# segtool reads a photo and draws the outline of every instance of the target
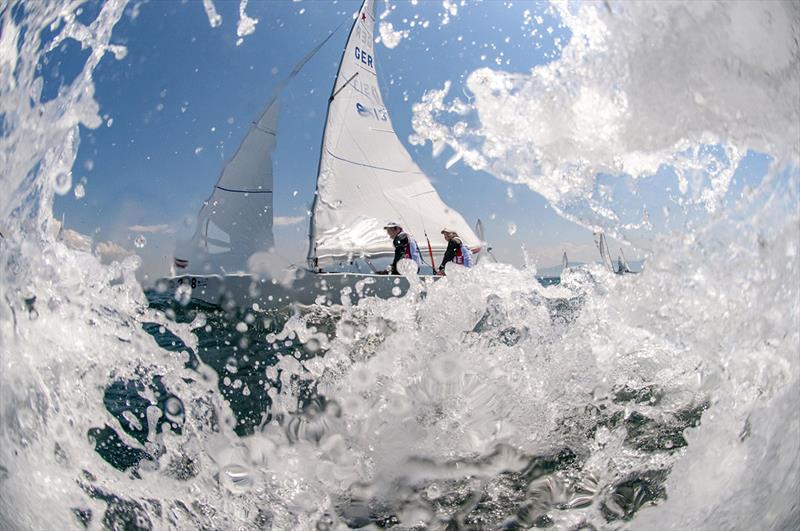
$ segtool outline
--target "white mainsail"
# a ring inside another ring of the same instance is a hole
[[[607,242],[604,233],[600,232],[601,233],[595,233],[596,241],[600,254],[602,263],[604,267],[613,273],[615,271],[612,263],[612,259],[609,251]]]
[[[377,65],[374,49],[375,0],[365,0],[351,29],[330,99],[321,152],[317,183],[310,227],[309,264],[313,267],[320,261],[340,260],[363,255],[373,257],[394,254],[392,243],[382,228],[388,220],[396,221],[419,240],[424,250],[423,234],[437,235],[431,241],[434,252],[443,253],[447,243],[438,235],[444,227],[455,230],[469,247],[479,247],[481,242],[461,215],[443,202],[427,177],[414,162],[396,134],[381,95],[376,72]]]
[[[283,88],[332,36],[332,32],[297,63],[284,81],[279,84],[257,120],[252,123],[245,137],[233,156],[225,165],[211,195],[204,203],[198,215],[196,230],[189,242],[181,246],[175,256],[175,265],[184,273],[217,274],[248,272],[248,259],[255,253],[268,251],[274,246],[273,225],[273,178],[272,155],[277,143],[278,97]]]

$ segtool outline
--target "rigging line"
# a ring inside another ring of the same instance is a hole
[[[256,124],[258,123],[263,119],[270,107],[274,104],[283,88],[300,72],[307,62],[309,62],[316,54],[331,38],[342,26],[345,22],[341,22],[334,30],[329,33],[327,37],[320,42],[296,63],[286,78],[285,78],[276,86],[268,103],[259,118],[252,123]]]
[[[366,255],[363,258],[373,273],[378,273],[378,271]]]
[[[436,274],[436,270],[435,261],[431,244],[427,233],[426,226],[424,221],[424,217],[422,216],[420,207],[418,202],[413,202],[417,208],[418,214],[423,230],[424,235],[426,239],[427,244],[430,258],[431,262],[430,266],[434,275]],[[419,195],[424,195],[428,192],[425,192],[412,197],[416,197]]]
[[[337,90],[333,93],[329,99],[329,102],[332,102],[337,95],[346,87],[350,84],[349,83],[359,75],[359,72],[357,72],[352,76]]]
[[[428,247],[430,259],[431,259],[431,263],[430,265],[432,269],[433,274],[435,275],[436,273],[436,266],[434,257],[433,252],[430,241],[428,237],[427,233],[424,228],[424,231]]]

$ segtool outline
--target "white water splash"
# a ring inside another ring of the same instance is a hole
[[[258,19],[253,18],[248,16],[245,11],[249,0],[241,0],[239,7],[239,20],[237,24],[237,35],[239,38],[237,41],[237,46],[243,44],[243,37],[253,34],[258,23]]]
[[[557,206],[593,223],[617,223],[611,214],[591,202],[598,172],[637,177],[653,175],[661,164],[671,164],[685,182],[698,182],[698,172],[705,172],[698,190],[687,198],[713,211],[727,189],[734,170],[747,149],[790,153],[800,133],[798,98],[797,4],[786,3],[738,3],[732,5],[611,2],[604,4],[556,4],[557,13],[572,36],[555,61],[534,68],[530,74],[515,74],[484,68],[471,73],[466,84],[474,99],[468,106],[480,121],[480,127],[467,129],[449,123],[462,119],[464,104],[458,97],[446,102],[449,84],[440,91],[430,91],[415,109],[415,143],[430,141],[434,146],[447,145],[464,156],[464,162],[506,181],[526,184]],[[714,170],[709,170],[712,162],[699,146],[721,144],[726,160],[718,160]]]
[[[728,528],[778,529],[794,525],[800,517],[789,493],[797,491],[800,427],[789,405],[798,400],[798,305],[797,262],[791,250],[800,236],[797,204],[800,122],[799,7],[789,3],[688,4],[609,2],[556,5],[557,11],[572,36],[557,59],[524,75],[484,69],[472,73],[467,81],[475,127],[462,128],[465,103],[458,98],[448,99],[450,86],[428,92],[414,110],[415,143],[430,141],[436,153],[444,144],[464,155],[464,161],[505,181],[525,184],[548,199],[553,207],[588,226],[644,243],[651,253],[647,274],[623,293],[600,298],[606,308],[621,309],[620,322],[642,325],[667,348],[656,356],[661,364],[667,351],[695,353],[700,389],[709,392],[713,404],[701,428],[688,432],[689,446],[685,458],[676,465],[668,484],[668,502],[652,514],[645,510],[632,527],[645,529]],[[756,193],[731,194],[731,179],[748,149],[770,153],[775,163]],[[631,362],[623,338],[632,332],[619,331],[597,338],[609,344],[593,346],[601,370],[605,365]],[[683,238],[663,238],[658,231],[673,226],[666,215],[654,223],[643,197],[656,198],[666,212],[682,212]],[[593,328],[606,318],[597,316],[582,322]],[[656,174],[667,164],[675,177]],[[617,202],[621,190],[628,190],[627,203]],[[630,375],[630,367],[618,366],[621,374]]]
[[[794,409],[798,401],[799,239],[797,151],[776,133],[796,126],[795,85],[781,80],[779,59],[764,62],[779,74],[762,76],[751,63],[747,83],[770,94],[775,109],[758,100],[770,121],[753,111],[736,122],[720,111],[720,121],[702,118],[720,142],[737,139],[728,150],[731,167],[746,147],[760,146],[776,158],[768,178],[726,206],[717,201],[728,188],[725,170],[706,176],[701,163],[716,158],[692,146],[704,138],[680,92],[662,92],[676,119],[640,125],[659,138],[632,140],[628,118],[607,106],[605,78],[585,67],[582,113],[597,108],[602,118],[582,115],[535,158],[567,169],[567,187],[557,188],[557,172],[524,173],[531,160],[508,147],[525,144],[522,131],[560,125],[537,108],[532,119],[503,124],[502,103],[534,106],[514,91],[536,84],[482,71],[474,76],[495,85],[473,104],[440,101],[459,116],[471,110],[479,114],[482,129],[440,127],[437,143],[457,142],[469,164],[482,164],[501,179],[517,178],[581,216],[599,212],[605,224],[618,215],[610,195],[586,206],[596,187],[594,174],[574,161],[604,169],[618,147],[627,171],[651,164],[627,163],[639,151],[636,142],[653,142],[646,158],[661,152],[684,173],[686,194],[702,207],[717,206],[714,218],[702,218],[694,230],[650,237],[654,251],[644,275],[619,278],[595,267],[566,272],[559,288],[541,288],[527,271],[487,263],[469,271],[455,268],[431,287],[415,282],[406,298],[329,310],[337,315],[334,339],[318,330],[314,314],[295,316],[271,339],[284,345],[295,339],[326,355],[305,358],[286,352],[262,373],[282,385],[269,387],[273,419],[247,438],[234,435],[235,417],[218,390],[217,374],[210,367],[187,368],[188,352],[165,352],[141,329],[144,322],[171,329],[192,350],[199,348],[191,329],[212,326],[200,317],[185,326],[150,309],[133,275],[139,257],[122,255],[105,267],[86,247],[74,248],[54,238],[51,204],[60,178],[73,167],[81,127],[100,126],[91,73],[105,54],[124,4],[109,1],[88,27],[71,15],[75,7],[28,3],[19,18],[3,15],[0,103],[4,120],[0,206],[0,425],[0,526],[18,529],[137,526],[145,528],[252,528],[299,529],[368,525],[370,512],[388,506],[400,525],[436,528],[469,524],[470,513],[478,512],[487,527],[497,527],[513,516],[528,527],[545,523],[557,528],[788,528],[796,523],[800,429]],[[49,103],[38,100],[36,69],[43,29],[66,33],[92,51],[77,79]],[[654,472],[668,474],[666,501],[628,516],[619,484]],[[690,443],[675,452],[673,439],[644,439],[632,419],[644,417],[665,424],[706,402],[700,427],[679,431]],[[141,452],[133,469],[123,473],[101,458],[86,436],[104,425],[120,435],[122,444]],[[525,484],[523,505],[503,504],[521,490],[504,488],[504,482],[546,467],[546,457],[566,446],[576,455],[576,464]],[[120,421],[103,405],[109,385],[121,381],[138,382],[137,394],[147,405],[141,417],[126,409]],[[612,36],[631,43],[650,35],[647,20],[630,19],[631,4],[607,4],[620,21],[603,22]],[[610,47],[593,68],[620,67],[634,46]],[[300,382],[314,382],[327,402],[304,408],[300,401]],[[229,387],[249,396],[235,360],[227,362]],[[731,81],[731,73],[700,75],[712,94]],[[553,298],[582,301],[577,314],[551,312]],[[726,9],[735,30],[758,18]],[[644,401],[613,396],[654,388]],[[760,44],[740,54],[776,53],[771,44]],[[586,137],[593,127],[602,132],[596,151]],[[714,101],[707,90],[691,100],[707,106]],[[687,137],[689,145],[676,156],[674,139]],[[138,424],[145,432],[142,442],[126,433]],[[659,21],[672,8],[652,4]],[[152,386],[158,376],[167,396],[157,396]],[[696,30],[681,10],[671,15]],[[472,511],[483,498],[493,510]],[[625,113],[637,117],[632,97]],[[609,18],[600,11],[581,19]],[[449,507],[441,500],[466,499]]]
[[[214,4],[213,0],[203,0],[203,6],[209,21],[210,26],[213,28],[219,27],[222,23],[222,17],[218,13]]]
[[[386,47],[391,49],[397,47],[400,42],[409,35],[409,30],[395,30],[391,22],[381,21],[379,25],[379,32],[381,41]]]

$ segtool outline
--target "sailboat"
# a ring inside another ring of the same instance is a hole
[[[404,294],[409,285],[406,277],[377,274],[370,261],[393,256],[395,250],[383,227],[392,219],[415,237],[431,259],[445,251],[447,243],[439,237],[430,242],[428,232],[438,235],[444,227],[457,231],[462,240],[477,253],[483,244],[460,213],[446,205],[398,138],[383,100],[377,76],[378,61],[374,51],[375,0],[365,0],[353,21],[328,102],[310,222],[307,262],[304,267],[294,266],[281,271],[259,268],[259,264],[269,263],[274,240],[272,232],[273,198],[271,154],[277,142],[277,95],[273,97],[248,132],[238,150],[224,168],[213,191],[199,213],[196,231],[189,244],[175,254],[175,276],[169,280],[168,290],[191,289],[191,297],[217,305],[232,299],[237,305],[271,307],[295,303],[314,304],[352,303],[364,296],[392,297]],[[365,262],[373,272],[348,271],[346,266]],[[324,41],[297,64],[293,76],[322,45]],[[435,270],[434,262],[425,266]]]
[[[635,274],[635,272],[630,269],[622,248],[620,248],[617,263],[618,267],[616,273],[621,275],[626,274]]]
[[[618,275],[635,274],[629,267],[622,248],[620,248],[616,268],[614,266],[608,246],[604,233],[600,232],[594,234],[595,238],[595,242],[599,250],[603,267],[607,269],[610,272]]]
[[[615,273],[610,252],[608,246],[607,241],[603,232],[599,232],[594,234],[595,238],[595,242],[599,250],[602,265],[606,269],[611,273]]]

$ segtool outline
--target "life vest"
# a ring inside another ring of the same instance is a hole
[[[418,245],[416,241],[410,234],[406,233],[407,238],[408,242],[404,250],[404,258],[412,260],[419,266],[421,266],[422,260],[420,251]]]
[[[456,250],[453,260],[454,263],[468,267],[468,268],[473,266],[473,256],[469,248],[461,241]]]

